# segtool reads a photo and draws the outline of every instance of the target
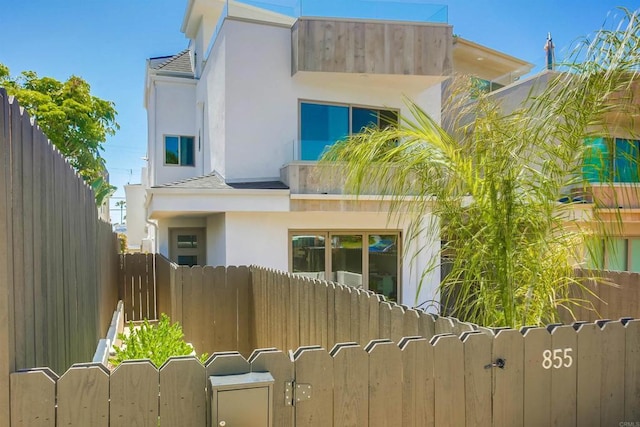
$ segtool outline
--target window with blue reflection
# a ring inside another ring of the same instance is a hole
[[[398,123],[398,111],[342,105],[318,104],[303,102],[300,109],[300,144],[301,150],[300,159],[314,161],[319,159],[327,148],[352,134],[361,132],[367,128],[384,128]]]
[[[301,103],[301,160],[319,160],[326,147],[330,146],[349,135],[349,106],[343,106],[306,103]]]
[[[615,154],[614,167],[615,173],[614,178],[614,182],[639,182],[638,165],[638,160],[640,152],[639,147],[640,141],[615,138]]]
[[[165,165],[195,166],[194,149],[194,137],[186,136],[165,136],[164,140],[165,154]]]

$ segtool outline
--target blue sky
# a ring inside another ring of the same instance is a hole
[[[35,70],[39,75],[65,79],[72,75],[79,75],[90,83],[94,95],[115,102],[121,130],[107,141],[104,154],[112,183],[119,188],[112,202],[112,220],[119,223],[120,211],[113,206],[119,197],[124,197],[124,184],[140,182],[140,169],[144,164],[147,136],[146,113],[143,107],[145,58],[174,54],[187,47],[187,40],[179,30],[188,0],[0,0],[0,62],[8,66],[14,75],[24,70]],[[639,7],[637,0],[452,0],[436,2],[448,6],[448,21],[457,35],[534,63],[539,71],[544,62],[544,45],[547,33],[551,31],[556,47],[556,57],[560,58],[575,40],[600,28],[605,20],[620,16],[617,6],[635,9]]]

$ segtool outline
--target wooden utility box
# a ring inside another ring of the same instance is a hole
[[[210,376],[209,379],[212,392],[211,399],[212,427],[272,427],[273,387],[274,380],[269,372],[252,372],[243,374],[220,376]]]

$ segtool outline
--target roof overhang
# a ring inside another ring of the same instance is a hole
[[[453,46],[454,70],[458,73],[472,75],[483,79],[500,82],[499,80],[507,76],[511,76],[513,82],[516,78],[528,73],[533,69],[534,65],[528,62],[465,39],[458,36],[454,37]]]
[[[290,208],[290,190],[246,189],[199,189],[177,188],[149,188],[147,192],[147,214],[149,219],[158,219],[179,216],[205,215],[222,212],[288,212]]]

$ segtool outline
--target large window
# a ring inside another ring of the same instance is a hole
[[[354,232],[322,231],[300,232],[290,232],[291,251],[290,264],[292,272],[312,278],[324,279],[350,286],[368,289],[383,295],[393,301],[398,301],[399,291],[399,255],[400,232],[384,232],[362,231]]]
[[[306,102],[301,102],[300,107],[300,153],[301,160],[318,160],[326,148],[352,134],[358,133],[368,127],[381,128],[398,123],[398,112],[394,110],[345,105],[325,104]]]
[[[195,166],[194,147],[194,137],[188,136],[178,136],[168,135],[164,137],[165,160],[165,164],[168,165],[191,166]]]
[[[583,165],[583,178],[591,183],[606,182],[635,183],[640,182],[639,166],[640,154],[640,141],[620,138],[610,139],[599,137],[594,138],[589,138],[585,140],[586,149]]]

